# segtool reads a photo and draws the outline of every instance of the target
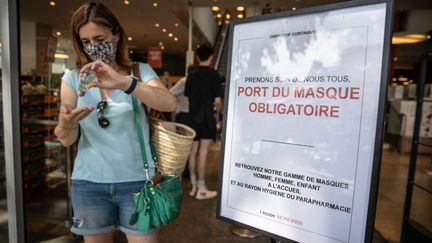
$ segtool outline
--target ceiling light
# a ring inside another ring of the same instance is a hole
[[[393,61],[397,62],[395,61],[398,61],[398,57],[394,57],[393,60]]]
[[[55,53],[54,57],[60,59],[68,59],[69,57],[67,54],[63,53]]]
[[[177,43],[178,39],[177,37],[176,37],[174,37],[174,41],[176,41]]]
[[[133,50],[130,50],[129,53],[132,54],[134,53]]]
[[[212,8],[212,11],[219,11],[220,8],[217,6],[212,6],[211,10]]]
[[[392,38],[392,44],[396,45],[401,44],[412,44],[424,41],[427,39],[427,36],[423,34],[407,34],[405,35],[394,35]]]
[[[166,32],[167,31],[164,27],[162,30],[162,32]]]
[[[219,21],[218,24],[219,26],[222,25],[222,21]]]
[[[230,14],[227,14],[225,15],[226,19],[230,19],[231,18]]]
[[[157,7],[158,5],[155,1],[153,4],[154,7]]]
[[[130,36],[126,39],[129,41],[132,41],[133,38]]]
[[[163,46],[163,42],[159,42],[159,46]]]
[[[171,33],[168,34],[169,37],[173,37],[173,34]]]
[[[163,50],[166,48],[163,46],[159,47]]]
[[[221,18],[222,16],[221,12],[220,14],[219,12],[216,16],[217,18]]]
[[[56,34],[57,36],[61,36],[63,34],[59,31],[57,31]]]
[[[429,39],[431,38],[431,35],[427,35],[426,38]]]
[[[55,6],[56,4],[56,2],[54,1],[50,1],[50,6]]]
[[[127,0],[125,0],[124,3],[125,5],[129,5],[130,2]]]
[[[242,6],[238,6],[236,9],[238,10],[236,11],[243,11],[246,9]]]
[[[177,23],[175,23],[175,27],[179,27],[179,24]]]
[[[155,27],[159,27],[160,26],[159,23],[155,23]]]
[[[296,10],[296,7],[293,7],[292,10]]]
[[[242,17],[243,19],[244,15],[240,13],[241,14],[237,14],[237,18],[241,19]]]

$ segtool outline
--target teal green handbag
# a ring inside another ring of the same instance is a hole
[[[144,141],[139,114],[138,103],[135,97],[132,97],[132,101],[134,110],[134,118],[140,143],[141,153],[144,165],[144,170],[147,180],[147,181],[143,187],[139,192],[133,194],[133,199],[136,207],[135,211],[131,216],[129,222],[130,225],[138,224],[138,229],[143,232],[147,233],[152,226],[158,228],[169,223],[176,218],[177,218],[180,213],[183,195],[183,187],[179,176],[163,176],[159,173],[152,179],[149,178],[148,166],[146,153],[144,145]],[[157,164],[157,156],[155,156],[155,151],[150,141],[150,146],[153,159]]]

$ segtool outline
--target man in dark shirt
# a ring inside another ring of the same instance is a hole
[[[216,119],[214,115],[214,107],[219,111],[222,107],[222,94],[221,81],[217,72],[213,69],[209,67],[212,61],[213,50],[207,46],[201,46],[196,51],[196,55],[199,65],[195,71],[189,74],[186,81],[184,94],[189,98],[189,112],[191,120],[191,126],[196,132],[196,134],[189,159],[189,169],[192,188],[189,194],[199,200],[213,198],[217,196],[217,191],[212,191],[207,189],[205,182],[206,161],[209,148],[216,136]]]

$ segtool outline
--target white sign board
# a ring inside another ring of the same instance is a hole
[[[287,239],[303,242],[364,242],[377,131],[378,115],[382,85],[382,73],[386,23],[387,3],[347,7],[308,14],[291,15],[260,20],[233,24],[231,32],[230,71],[226,110],[225,131],[222,162],[221,191],[218,208],[218,217]]]

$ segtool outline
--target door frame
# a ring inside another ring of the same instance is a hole
[[[2,45],[2,86],[3,108],[4,143],[7,196],[8,226],[9,242],[16,243],[25,242],[25,219],[23,198],[23,188],[21,138],[20,91],[20,30],[19,25],[20,21],[19,14],[19,0],[0,0],[0,38]]]

